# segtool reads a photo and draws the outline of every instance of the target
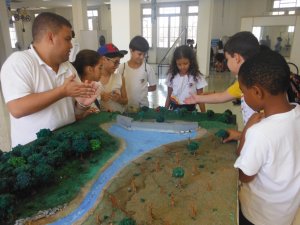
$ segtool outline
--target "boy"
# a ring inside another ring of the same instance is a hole
[[[235,34],[229,38],[224,47],[225,56],[227,60],[227,64],[230,71],[235,75],[237,75],[240,67],[246,60],[252,57],[258,53],[260,49],[259,43],[256,37],[250,32],[246,31],[242,31]],[[242,97],[242,96],[237,79],[228,89],[223,92],[219,92],[211,94],[205,95],[198,95],[194,94],[185,100],[185,103],[189,104],[202,103],[209,103],[211,104],[228,102]],[[248,119],[254,112],[242,100],[241,105],[243,116],[244,124]],[[231,140],[239,139],[240,132],[229,130],[230,136],[224,140],[225,142]]]
[[[239,198],[241,207],[240,218],[240,224],[267,224],[286,225],[291,224],[298,208],[300,203],[300,153],[299,149],[300,143],[300,105],[293,105],[288,102],[286,92],[289,86],[289,79],[290,73],[286,62],[281,55],[273,51],[263,51],[256,56],[246,61],[241,67],[239,73],[238,80],[246,102],[254,111],[264,111],[264,118],[260,120],[258,114],[254,114],[247,123],[243,132],[241,142],[237,152],[239,156],[235,162],[234,167],[239,169],[239,178],[242,183],[239,194]]]
[[[146,39],[141,36],[135,36],[130,42],[129,47],[131,55],[130,59],[127,63],[123,63],[119,68],[119,73],[123,75],[125,79],[126,88],[128,99],[128,107],[132,107],[137,108],[145,106],[149,107],[148,92],[152,92],[156,90],[157,80],[155,73],[151,67],[145,62],[145,57],[149,49],[149,45]]]

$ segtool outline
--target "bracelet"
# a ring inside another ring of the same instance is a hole
[[[81,103],[77,101],[77,102],[81,107],[86,108],[90,108],[91,106],[91,104],[87,106],[82,104],[83,103]]]

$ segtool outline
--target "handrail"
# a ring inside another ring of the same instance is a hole
[[[187,33],[187,27],[185,27],[179,35],[172,45],[168,50],[165,55],[159,63],[158,66],[158,79],[160,74],[160,69],[163,65],[164,60],[169,56],[169,54],[174,47],[176,46],[180,39],[183,34],[185,34],[185,41],[186,43]]]

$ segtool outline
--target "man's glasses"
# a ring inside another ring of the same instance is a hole
[[[110,58],[107,57],[105,58],[112,62],[115,66],[117,66],[121,63],[120,62],[119,60],[114,60]]]

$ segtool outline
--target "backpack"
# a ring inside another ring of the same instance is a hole
[[[298,68],[296,64],[292,63],[288,63],[288,65],[294,67],[296,70],[296,72],[292,72],[291,70],[290,81],[290,85],[287,92],[288,96],[289,102],[294,102],[300,104],[300,77]]]

